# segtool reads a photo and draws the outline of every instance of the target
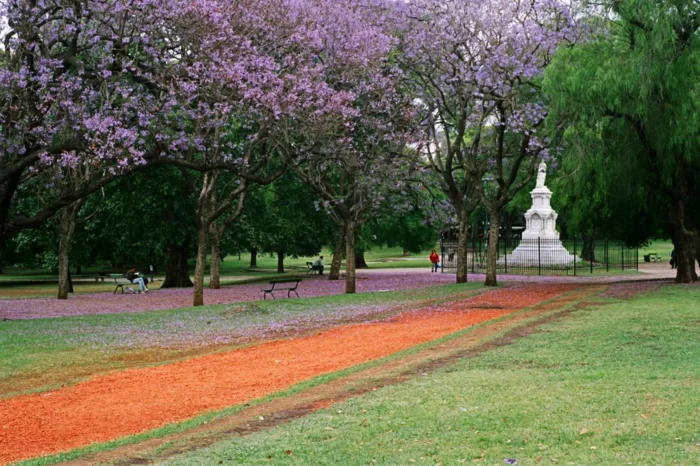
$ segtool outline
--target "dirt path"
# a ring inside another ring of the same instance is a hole
[[[301,393],[269,401],[185,431],[90,455],[61,464],[65,466],[90,466],[98,464],[124,465],[149,464],[165,460],[181,453],[202,448],[235,435],[242,436],[274,427],[290,420],[302,417],[322,408],[385,386],[396,384],[412,378],[426,375],[433,371],[449,365],[462,358],[475,356],[493,348],[504,346],[537,331],[541,325],[564,317],[571,312],[587,307],[590,302],[571,308],[572,304],[600,294],[606,286],[587,286],[582,288],[496,322],[488,322],[469,332],[423,350],[414,354],[348,375],[309,389]]]
[[[0,462],[14,461],[64,451],[98,442],[103,442],[187,419],[205,412],[239,404],[261,397],[321,374],[336,371],[388,355],[449,334],[478,323],[493,319],[556,297],[573,289],[573,285],[552,285],[545,288],[534,285],[515,289],[502,289],[464,300],[447,309],[411,312],[384,322],[346,326],[299,339],[278,341],[226,353],[217,354],[157,367],[124,371],[101,377],[57,391],[8,399],[0,401]]]

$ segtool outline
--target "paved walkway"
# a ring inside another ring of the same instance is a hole
[[[624,281],[651,280],[666,279],[673,280],[676,276],[676,271],[666,263],[639,263],[639,273],[635,273],[616,275],[592,275],[584,273],[576,276],[570,275],[511,275],[499,274],[498,278],[504,282],[523,281],[573,283],[610,283]],[[421,275],[429,273],[429,264],[424,268],[402,268],[366,269],[358,270],[358,276],[367,275],[398,274],[412,274]],[[483,281],[486,276],[482,273],[468,273],[468,281]],[[698,275],[700,275],[700,269],[696,268]],[[446,273],[442,275],[455,275]]]
[[[91,314],[108,314],[188,307],[192,301],[192,289],[159,290],[143,295],[100,293],[70,295],[68,300],[60,301],[52,297],[24,299],[0,299],[0,320],[28,319],[73,316]],[[424,268],[395,268],[358,270],[357,292],[390,291],[444,285],[454,283],[455,275],[451,273],[430,273],[429,265]],[[665,263],[645,264],[640,264],[640,273],[604,276],[600,275],[560,276],[515,275],[499,275],[498,280],[504,282],[528,282],[554,284],[558,283],[573,284],[629,282],[648,280],[673,280],[676,272]],[[260,300],[262,296],[261,289],[262,285],[258,283],[223,287],[219,290],[205,290],[205,304],[219,304]],[[345,293],[344,281],[332,281],[315,275],[305,277],[299,292],[304,297],[323,296]],[[484,282],[484,274],[468,274],[469,282]]]

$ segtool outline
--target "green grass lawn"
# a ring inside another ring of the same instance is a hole
[[[378,247],[365,252],[365,258],[370,268],[418,267],[431,267],[428,258],[429,252],[404,256],[401,248],[393,247]],[[222,263],[222,275],[235,275],[243,273],[249,269],[250,259],[249,254],[243,254],[240,259],[233,255],[227,257]],[[306,269],[306,262],[314,262],[319,256],[294,258],[290,257],[285,258],[285,266],[291,270],[298,269]],[[277,270],[277,257],[266,254],[260,254],[257,258],[258,269],[267,270]],[[319,254],[324,256],[324,263],[328,269],[332,258],[332,251],[326,248]]]
[[[42,270],[23,269],[4,267],[4,273],[0,275],[0,299],[33,297],[51,295],[56,293],[57,276]],[[256,280],[277,276],[277,257],[266,254],[259,254],[257,259],[258,269],[250,269],[250,255],[246,253],[241,255],[228,255],[221,264],[222,285],[238,283],[243,280]],[[426,254],[411,254],[405,257],[401,248],[391,247],[378,247],[365,253],[369,268],[391,268],[422,267],[429,269],[430,265]],[[76,293],[110,292],[114,290],[113,280],[108,279],[104,282],[94,282],[94,276],[101,272],[118,273],[120,271],[110,271],[101,266],[83,268],[83,274],[74,276],[74,288]],[[306,263],[316,260],[318,256],[297,258],[285,257],[285,273],[294,273],[305,272],[307,268]],[[321,253],[328,269],[332,258],[332,251],[326,248]],[[161,273],[153,286],[158,288],[162,282],[163,276]],[[208,286],[209,277],[205,275],[205,286]],[[194,263],[191,263],[191,276],[194,272]]]
[[[424,374],[411,381],[372,392],[269,431],[227,441],[174,459],[167,464],[197,465],[220,464],[407,465],[464,464],[503,465],[505,459],[516,459],[518,465],[556,464],[615,465],[695,465],[700,457],[700,311],[700,287],[668,286],[656,292],[630,300],[618,301],[576,312],[565,319],[545,326],[543,331],[432,374]]]
[[[662,262],[667,263],[670,259],[670,254],[674,247],[670,240],[653,240],[649,245],[639,248],[639,263],[642,264],[644,263],[643,256],[651,253],[655,253],[661,256]]]

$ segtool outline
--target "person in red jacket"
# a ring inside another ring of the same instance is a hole
[[[431,262],[431,272],[437,272],[438,270],[438,265],[440,261],[440,257],[439,256],[433,248],[429,257],[429,258]]]

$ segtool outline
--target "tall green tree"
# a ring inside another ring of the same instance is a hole
[[[159,167],[125,177],[105,189],[105,200],[96,216],[84,225],[84,232],[77,231],[76,237],[88,243],[93,240],[99,247],[98,258],[118,267],[126,268],[136,266],[145,270],[150,265],[166,265],[166,276],[162,287],[192,287],[187,264],[188,258],[193,256],[192,248],[196,243],[196,185],[189,172],[173,167]]]
[[[655,217],[664,219],[674,244],[678,261],[677,282],[685,283],[697,280],[694,264],[698,253],[698,217],[695,211],[698,189],[694,180],[700,172],[700,132],[700,6],[695,0],[609,0],[588,9],[592,32],[586,41],[574,47],[561,49],[547,71],[545,89],[553,101],[550,123],[559,130],[569,170],[577,180],[579,193],[589,182],[591,204],[613,221],[648,233]],[[625,216],[623,205],[632,207]]]
[[[278,259],[277,272],[284,273],[284,257],[312,256],[319,253],[324,245],[330,242],[334,228],[332,219],[324,210],[317,207],[316,193],[289,172],[268,187],[262,187],[257,190],[263,201],[254,214],[254,223],[258,232],[257,243],[263,252],[277,255]]]

